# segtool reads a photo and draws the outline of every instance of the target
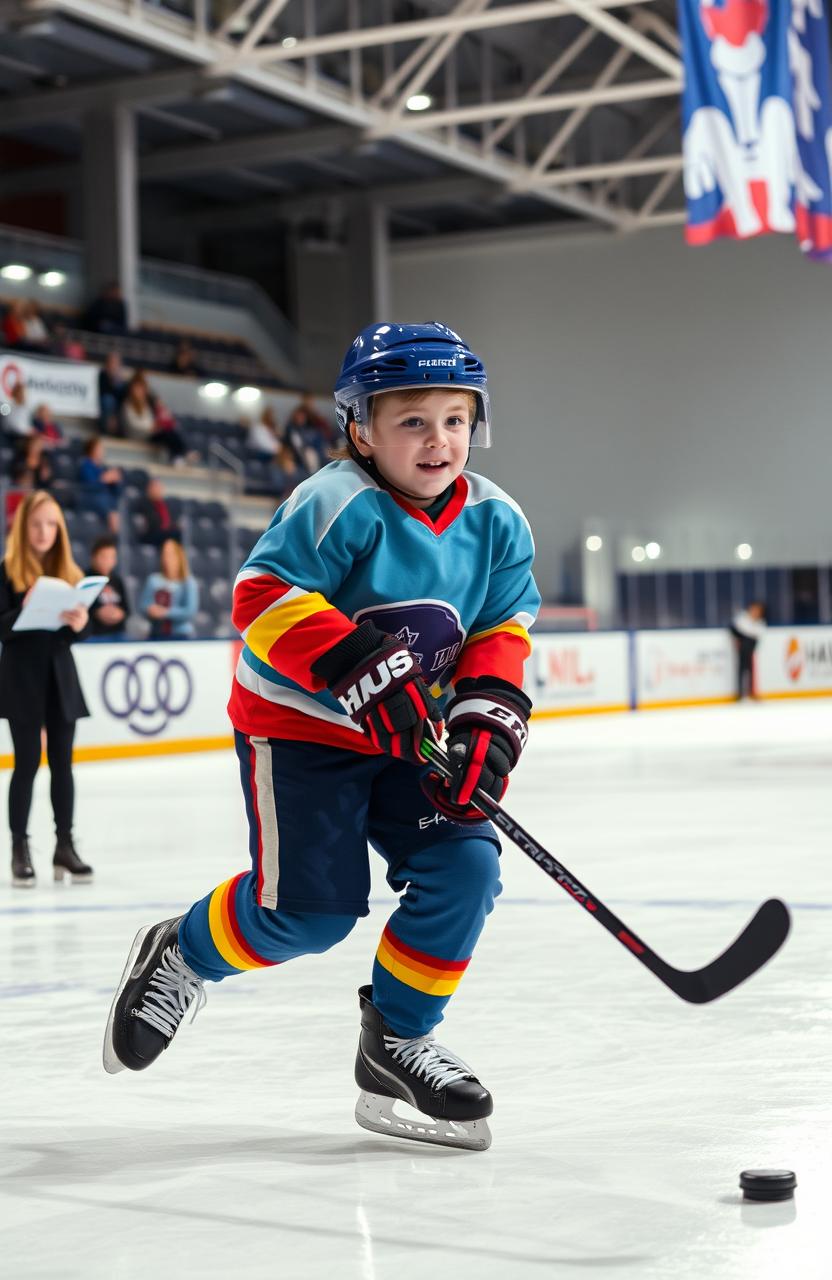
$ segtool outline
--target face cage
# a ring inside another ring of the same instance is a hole
[[[473,393],[477,399],[478,410],[471,434],[470,447],[491,447],[491,427],[490,400],[487,390],[463,384],[450,382],[428,386],[424,383],[385,389],[389,391],[400,392],[414,390],[448,390],[455,389]],[[351,414],[365,443],[371,444],[371,412],[370,401],[374,395],[384,394],[384,391],[336,397],[339,424],[344,433],[348,433],[349,414]]]

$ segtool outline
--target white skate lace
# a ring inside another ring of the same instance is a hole
[[[442,1046],[436,1043],[430,1035],[408,1039],[384,1035],[384,1045],[392,1056],[416,1076],[421,1076],[427,1084],[441,1088],[472,1076],[470,1068],[460,1059]]]
[[[207,1001],[203,980],[188,967],[177,945],[166,948],[149,984],[140,1008],[133,1010],[135,1016],[144,1021],[170,1039],[174,1034],[192,1001],[196,999],[191,1022]]]

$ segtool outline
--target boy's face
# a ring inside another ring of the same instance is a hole
[[[468,457],[471,429],[470,407],[465,393],[453,388],[446,390],[431,388],[414,397],[412,393],[405,394],[389,392],[375,396],[372,402],[370,432],[372,443],[368,443],[353,429],[353,438],[361,455],[372,460],[385,479],[409,498],[413,505],[422,508],[429,506],[463,470]]]

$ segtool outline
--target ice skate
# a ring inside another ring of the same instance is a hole
[[[32,864],[28,838],[24,836],[12,836],[12,861],[11,865],[12,879],[12,886],[20,888],[26,888],[35,887],[36,881],[36,875]]]
[[[70,878],[72,883],[91,883],[93,879],[93,868],[81,860],[76,849],[71,835],[58,837],[53,858],[53,876],[56,881],[62,881],[65,876]]]
[[[146,1068],[167,1048],[187,1011],[195,1000],[193,1018],[206,1001],[203,981],[186,963],[178,946],[178,931],[182,916],[142,928],[135,937],[111,1007],[104,1038],[103,1061],[106,1072],[114,1074],[126,1068],[137,1071]]]
[[[362,1026],[355,1068],[356,1082],[361,1090],[355,1113],[356,1122],[367,1130],[392,1136],[456,1148],[484,1151],[491,1145],[491,1135],[486,1119],[493,1111],[493,1099],[465,1063],[433,1040],[431,1035],[407,1039],[395,1036],[372,1003],[372,989],[368,986],[359,990]],[[404,1118],[394,1111],[396,1101],[407,1103],[424,1116],[424,1120]]]

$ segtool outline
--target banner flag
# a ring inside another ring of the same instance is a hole
[[[796,233],[802,250],[813,258],[832,262],[832,100],[827,12],[823,0],[678,0],[685,72],[683,107],[684,184],[687,202],[686,242],[697,246],[721,237],[746,238],[770,232]]]

